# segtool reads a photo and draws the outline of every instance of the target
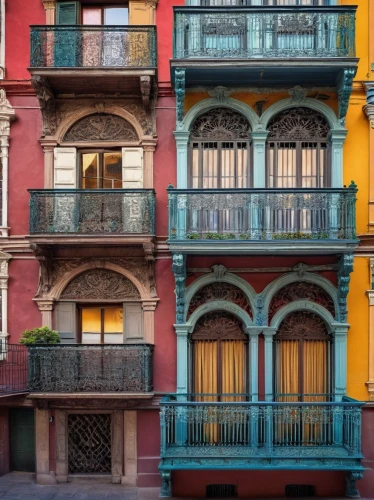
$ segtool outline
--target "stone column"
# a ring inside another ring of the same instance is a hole
[[[123,411],[117,411],[113,411],[112,418],[112,445],[111,456],[112,464],[111,462],[112,474],[112,483],[117,484],[121,483],[121,479],[123,475]]]
[[[343,323],[333,323],[332,325],[334,337],[334,382],[335,386],[334,389],[335,401],[340,402],[346,393],[347,365],[347,333],[350,325]]]
[[[56,435],[56,479],[57,483],[62,483],[67,482],[68,474],[68,466],[67,443],[67,415],[65,412],[58,410],[55,411]]]
[[[121,484],[127,486],[137,486],[137,411],[124,411],[124,440],[123,444],[124,448],[124,475],[121,479]]]
[[[154,312],[158,301],[152,300],[147,300],[142,303],[143,314],[144,328],[144,341],[150,344],[154,344]]]
[[[143,186],[145,189],[149,189],[153,188],[154,184],[153,177],[153,157],[156,145],[156,140],[152,139],[147,140],[143,140],[142,143],[144,154],[144,175]]]
[[[46,326],[51,329],[52,329],[52,319],[53,303],[53,299],[47,299],[39,298],[41,299],[36,299],[40,312],[41,310],[42,318],[42,326]]]
[[[35,432],[36,454],[36,480],[37,484],[56,484],[55,476],[50,474],[49,439],[49,411],[47,410],[35,408]]]
[[[42,0],[42,2],[46,12],[46,25],[54,25],[55,23],[56,2],[56,0]]]
[[[264,362],[265,370],[265,401],[273,401],[273,338],[276,333],[276,328],[264,328],[263,332],[264,336],[265,344],[265,364]]]
[[[57,142],[53,140],[41,139],[40,142],[43,148],[44,156],[44,189],[54,189],[54,149],[57,145]]]
[[[187,325],[176,324],[174,325],[177,336],[177,392],[181,394],[186,394],[188,390],[188,330],[189,326]]]

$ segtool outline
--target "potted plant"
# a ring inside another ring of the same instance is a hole
[[[36,328],[29,330],[25,330],[22,334],[22,336],[19,342],[21,344],[27,345],[46,344],[59,344],[60,342],[59,334],[57,331],[53,330],[46,326]]]

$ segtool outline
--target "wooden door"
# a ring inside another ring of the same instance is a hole
[[[25,409],[10,409],[10,471],[16,471],[35,472],[35,435],[34,414],[34,410],[29,408]]]

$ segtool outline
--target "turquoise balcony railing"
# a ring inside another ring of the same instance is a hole
[[[161,403],[161,470],[188,469],[305,469],[361,470],[361,416],[363,403],[344,397],[342,402],[213,402],[196,402],[188,395],[174,395],[165,397]]]
[[[31,37],[30,42],[31,48],[30,67],[35,68],[98,68],[105,67],[128,68],[156,68],[157,64],[156,45],[156,31],[155,26],[61,26],[47,26],[31,26]]]
[[[141,345],[86,345],[73,344],[69,345],[37,345],[29,347],[29,392],[66,392],[70,393],[79,392],[150,392],[153,388],[153,346],[145,344]]]
[[[155,194],[153,189],[101,189],[95,190],[73,189],[63,189],[47,190],[30,190],[30,234],[69,234],[73,233],[84,234],[104,234],[155,235]]]
[[[305,7],[301,6],[293,7],[240,7],[230,6],[228,7],[174,7],[174,59],[193,59],[197,58],[214,59],[234,58],[239,59],[260,58],[264,59],[279,58],[355,58],[355,7]]]
[[[179,189],[169,188],[169,244],[187,242],[191,244],[208,243],[226,242],[232,245],[232,240],[253,242],[260,241],[274,243],[287,240],[312,242],[313,240],[356,241],[356,220],[355,209],[357,188],[352,183],[349,188],[337,189],[332,188],[326,189]]]

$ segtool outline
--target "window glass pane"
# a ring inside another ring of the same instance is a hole
[[[109,189],[118,188],[122,188],[122,154],[119,152],[115,152],[111,153],[104,153],[104,160],[103,183],[103,187]]]
[[[115,308],[109,308],[105,309],[104,314],[104,344],[123,344],[123,307],[117,307]]]
[[[94,308],[83,308],[82,311],[82,344],[101,344],[101,310]]]
[[[82,189],[96,189],[98,186],[98,180],[99,174],[98,170],[99,166],[99,157],[98,153],[83,153],[82,156]]]
[[[107,25],[127,25],[128,23],[128,8],[118,7],[109,7],[104,9],[104,24]]]
[[[101,25],[102,23],[102,9],[99,7],[83,7],[82,12],[82,24],[85,25]]]

